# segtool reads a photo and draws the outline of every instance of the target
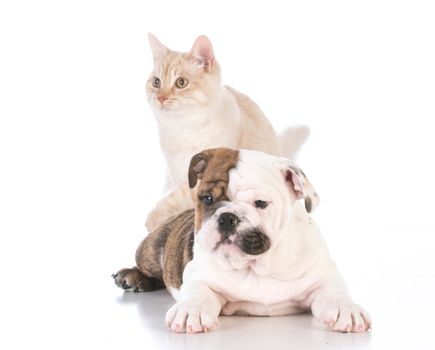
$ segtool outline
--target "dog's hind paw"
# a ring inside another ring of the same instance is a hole
[[[117,286],[125,291],[130,292],[144,292],[157,290],[165,287],[163,281],[154,278],[148,277],[140,271],[137,267],[132,267],[134,268],[128,269],[129,268],[119,270],[118,272],[111,275],[114,281]]]

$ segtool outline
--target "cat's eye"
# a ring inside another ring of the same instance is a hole
[[[152,83],[153,87],[158,88],[160,88],[161,84],[161,82],[159,78],[158,77],[154,77],[152,81]]]
[[[265,209],[268,205],[269,203],[266,201],[260,200],[256,200],[254,203],[256,208],[263,209]]]
[[[181,88],[179,89],[185,88],[188,84],[188,79],[181,77],[177,79],[175,84],[177,88]]]
[[[208,195],[204,196],[202,200],[203,200],[204,204],[206,204],[208,206],[213,204],[214,202],[214,200],[212,196]]]

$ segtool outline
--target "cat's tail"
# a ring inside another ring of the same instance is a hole
[[[294,160],[302,146],[307,140],[310,134],[310,128],[305,125],[294,126],[285,128],[278,136],[281,151],[281,155]]]

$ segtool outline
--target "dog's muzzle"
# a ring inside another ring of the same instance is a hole
[[[219,216],[218,221],[218,231],[223,237],[221,238],[226,239],[228,238],[228,237],[236,232],[237,225],[238,225],[240,221],[238,217],[236,215],[226,212],[228,213],[223,213]]]
[[[260,228],[253,228],[241,232],[238,234],[234,242],[244,253],[251,255],[258,255],[263,253],[267,251],[270,247],[270,239],[264,234]]]
[[[237,231],[237,227],[241,221],[237,216],[232,213],[227,212],[221,214],[218,218],[217,222],[218,224],[218,231],[221,235],[221,239],[217,246],[224,244],[229,244],[233,243],[230,238],[232,235],[236,235],[234,242],[244,253],[251,255],[258,255],[267,251],[270,247],[270,239],[265,235],[261,229],[257,227],[243,230],[244,231]]]

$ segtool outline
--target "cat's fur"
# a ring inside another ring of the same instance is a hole
[[[186,209],[193,207],[190,190],[186,185],[189,162],[192,156],[204,149],[222,147],[259,150],[274,155],[282,155],[292,159],[309,134],[309,128],[304,126],[288,128],[278,137],[272,126],[255,102],[248,97],[227,86],[221,84],[220,67],[214,56],[212,45],[207,37],[203,36],[198,37],[190,51],[186,53],[171,51],[154,36],[149,33],[149,42],[153,53],[154,67],[146,86],[147,97],[158,123],[161,147],[167,164],[167,178],[166,189],[170,193],[162,199],[148,217],[146,225],[149,232],[165,219]],[[184,78],[184,84],[177,88],[178,78]]]

